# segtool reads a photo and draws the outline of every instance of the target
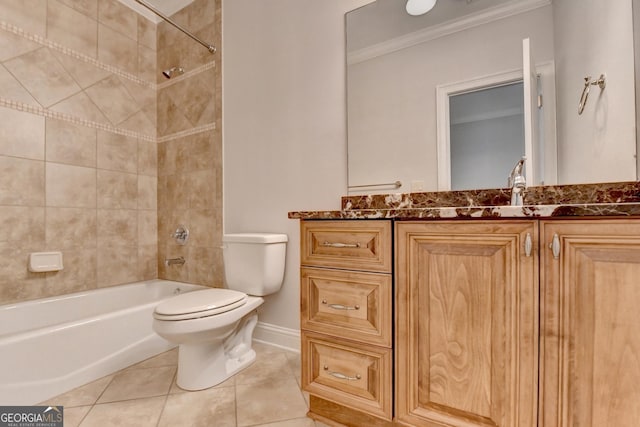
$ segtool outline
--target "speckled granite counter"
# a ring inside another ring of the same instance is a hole
[[[640,216],[640,182],[630,182],[534,187],[527,188],[524,199],[525,206],[509,206],[510,194],[509,189],[500,189],[435,192],[357,196],[346,196],[342,198],[342,210],[332,211],[303,211],[289,212],[288,217],[294,219],[395,219],[399,220],[422,219],[521,218],[622,216]]]

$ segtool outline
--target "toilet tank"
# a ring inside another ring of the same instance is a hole
[[[223,239],[223,254],[226,283],[229,289],[238,290],[249,295],[260,296],[268,295],[277,292],[280,288],[283,282],[285,263],[286,245],[288,238],[286,234],[261,233],[239,233],[235,234],[224,234]]]

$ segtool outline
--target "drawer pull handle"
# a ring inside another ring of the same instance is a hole
[[[327,300],[323,298],[322,303],[322,304],[327,305],[331,308],[337,310],[359,310],[360,306],[359,305],[351,306],[347,306],[340,304],[328,304]]]
[[[339,372],[335,372],[329,371],[329,367],[325,365],[324,370],[330,375],[336,378],[349,381],[356,381],[361,379],[361,374],[356,374],[353,378],[352,376],[348,376]]]
[[[356,243],[352,244],[336,242],[337,243],[332,243],[330,242],[326,241],[321,245],[325,247],[340,248],[359,248],[361,247],[360,243]]]

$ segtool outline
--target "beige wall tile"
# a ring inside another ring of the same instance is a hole
[[[195,32],[204,28],[213,28],[216,16],[216,2],[211,0],[194,0],[187,8],[190,28]]]
[[[185,246],[181,246],[173,244],[169,245],[165,245],[159,244],[158,249],[159,253],[158,268],[158,277],[170,280],[185,282],[189,282],[189,266],[191,262],[188,258],[188,248]],[[181,256],[186,259],[186,263],[182,265],[175,265],[167,266],[164,261],[169,258],[177,258]]]
[[[143,111],[139,111],[124,121],[118,124],[118,127],[129,130],[134,131],[147,136],[151,137],[155,137],[156,133],[155,126],[148,117]]]
[[[107,118],[93,102],[83,91],[52,106],[51,109],[55,111],[79,118],[104,124],[111,124]]]
[[[120,209],[137,209],[138,184],[137,175],[128,173],[103,170],[99,169],[97,172],[97,187],[98,191],[97,198],[97,208]]]
[[[46,107],[50,106],[74,94],[78,93],[81,89],[47,48],[41,48],[5,62],[4,65],[20,82],[39,103]]]
[[[138,175],[138,209],[152,209],[155,211],[157,208],[157,178],[150,176]]]
[[[220,199],[217,185],[216,171],[212,170],[204,170],[184,175],[186,188],[189,188],[188,199],[188,206],[192,209],[203,209],[212,210],[219,206]]]
[[[86,248],[79,250],[63,250],[63,261],[64,269],[57,272],[46,273],[46,279],[47,287],[52,295],[59,295],[88,290],[96,288],[96,273],[97,263],[96,254],[97,252],[95,248]],[[59,248],[51,246],[50,250],[58,250]]]
[[[0,205],[44,206],[45,198],[45,165],[43,161],[30,160],[3,156],[0,156]]]
[[[0,16],[2,16],[2,20],[19,27],[30,33],[45,36],[46,34],[47,2],[40,0],[5,0],[0,3]]]
[[[186,209],[189,207],[190,190],[187,185],[186,175],[171,175],[171,176],[158,177],[158,188],[160,189],[158,195],[158,209],[177,209],[175,210]]]
[[[17,248],[11,243],[0,243],[0,278],[0,304],[5,304],[13,302],[29,300],[44,297],[49,295],[46,288],[45,274],[41,273],[30,273],[27,268],[28,253],[36,249],[25,249]]]
[[[97,234],[98,246],[102,252],[108,247],[115,246],[120,247],[124,246],[131,247],[136,247],[138,231],[137,228],[137,211],[120,209],[116,210],[98,209],[97,214]]]
[[[141,246],[157,245],[158,239],[158,231],[157,212],[154,210],[139,210],[137,214],[138,216],[138,245]]]
[[[137,40],[138,29],[137,14],[131,9],[121,3],[117,0],[99,0],[98,18],[99,22],[107,26],[117,32],[122,34],[131,39]]]
[[[48,161],[73,165],[91,167],[96,167],[97,140],[96,129],[85,127],[64,121],[52,119],[46,119],[46,160]]]
[[[97,166],[101,169],[133,173],[137,173],[137,162],[138,142],[135,138],[98,130],[97,135]]]
[[[138,44],[138,78],[151,82],[156,82],[157,78],[156,51],[146,47],[141,44]]]
[[[137,281],[138,273],[138,261],[137,246],[99,246],[97,254],[97,283],[98,287],[102,287],[134,282]]]
[[[85,54],[96,59],[97,51],[97,21],[56,0],[48,0],[47,19],[47,38],[64,46]]]
[[[0,155],[4,155],[39,160],[44,160],[44,140],[45,123],[44,118],[39,116],[6,108],[0,107],[0,123],[5,123],[9,125],[0,126]]]
[[[138,43],[154,51],[158,50],[157,49],[157,25],[153,22],[147,19],[140,15],[138,15],[137,25],[138,31],[137,39]]]
[[[3,98],[24,103],[26,104],[38,106],[40,105],[20,83],[9,73],[5,67],[0,64],[0,93],[2,93]]]
[[[221,254],[218,249],[201,247],[189,247],[188,252],[187,263],[189,282],[206,286],[215,287],[221,287],[223,283],[221,274],[222,270],[222,264],[221,259],[218,259]]]
[[[5,242],[18,247],[35,247],[39,246],[44,247],[45,237],[45,214],[44,207],[3,206],[0,206],[0,242]]]
[[[79,60],[73,57],[57,51],[51,51],[51,52],[78,84],[81,88],[86,88],[112,75],[110,72],[97,67],[92,64]]]
[[[92,208],[96,208],[96,170],[92,168],[81,167],[48,162],[46,168],[46,206],[57,207],[71,207]]]
[[[111,76],[93,85],[85,90],[85,92],[93,102],[98,107],[114,126],[119,124],[141,109],[120,82],[117,77]]]
[[[150,142],[142,140],[138,140],[138,173],[144,175],[153,176],[157,176],[157,150],[158,144],[154,142]]]
[[[99,24],[98,33],[98,59],[103,62],[117,67],[132,74],[137,74],[137,42],[117,32],[102,24]]]
[[[0,31],[0,62],[19,56],[42,47],[41,45],[5,31]],[[3,2],[0,8],[7,3]]]
[[[58,0],[62,3],[70,7],[95,20],[97,19],[98,7],[98,0]]]
[[[69,250],[83,248],[88,249],[97,247],[97,214],[96,209],[70,208],[62,208],[48,207],[46,210],[46,247]]]
[[[138,280],[148,280],[158,278],[158,255],[157,244],[153,245],[144,245],[138,246]]]
[[[216,212],[212,210],[207,210],[189,209],[188,220],[187,226],[188,226],[190,230],[189,244],[193,246],[206,247],[211,247],[215,245],[220,246],[222,242],[216,234]]]

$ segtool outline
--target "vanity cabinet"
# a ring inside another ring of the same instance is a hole
[[[391,249],[391,221],[301,221],[301,272],[302,380],[304,389],[310,393],[310,415],[331,425],[361,426],[496,427],[566,427],[637,426],[640,415],[640,218],[622,219],[601,218],[595,219],[436,220],[394,221],[394,256]],[[392,258],[395,266],[392,281]]]
[[[392,227],[390,221],[301,221],[301,286],[302,382],[304,390],[310,393],[310,416],[322,420],[333,420],[346,424],[358,419],[358,425],[376,426],[385,425],[392,420],[393,372],[392,333]]]
[[[638,426],[640,420],[640,219],[627,220],[581,220],[543,221],[540,226],[543,238],[541,295],[540,390],[540,427],[563,427]]]
[[[396,398],[396,420],[404,426],[475,426],[532,427],[536,425],[538,364],[538,221],[434,221],[430,222],[398,222],[396,226]]]
[[[396,420],[400,425],[421,426],[579,427],[636,426],[640,417],[640,286],[640,219],[604,219],[585,219],[528,221],[398,222],[396,227]]]

